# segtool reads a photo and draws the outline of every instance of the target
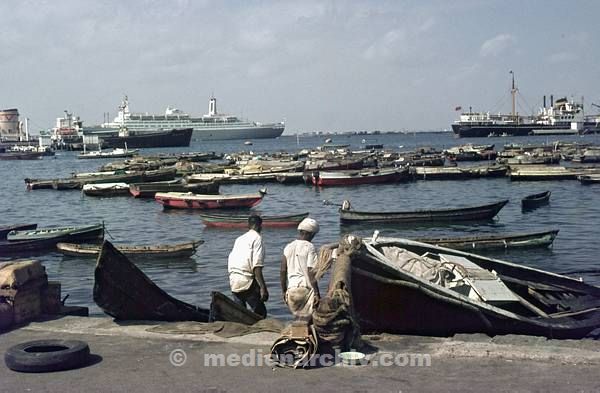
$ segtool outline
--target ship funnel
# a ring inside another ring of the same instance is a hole
[[[543,107],[545,110],[546,106],[546,97],[544,94],[543,99]]]
[[[216,98],[212,97],[211,97],[209,101],[209,115],[212,116],[217,115],[217,111]]]
[[[553,107],[554,103],[553,96],[552,94],[550,97],[550,106]]]

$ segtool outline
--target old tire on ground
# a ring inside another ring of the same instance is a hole
[[[90,353],[88,344],[82,341],[74,340],[37,340],[23,343],[13,346],[7,350],[4,357],[7,367],[14,371],[27,372],[45,372],[65,370],[81,367],[88,363]]]

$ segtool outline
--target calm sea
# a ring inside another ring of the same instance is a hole
[[[313,241],[318,245],[337,241],[342,233],[353,232],[362,236],[370,236],[374,229],[380,229],[381,235],[406,237],[429,236],[456,236],[482,233],[521,232],[558,228],[560,232],[551,249],[498,252],[487,255],[555,272],[600,269],[597,259],[600,249],[597,232],[600,228],[600,185],[582,186],[578,181],[512,182],[507,178],[460,181],[421,181],[390,185],[371,185],[352,187],[315,188],[303,185],[267,184],[269,195],[254,209],[268,215],[308,212],[319,221],[322,230]],[[0,171],[3,175],[0,191],[0,225],[19,222],[34,222],[41,226],[85,225],[105,221],[108,233],[107,238],[116,243],[143,244],[174,243],[201,239],[205,242],[193,258],[176,260],[139,262],[138,266],[161,287],[175,297],[194,304],[207,307],[209,303],[209,293],[215,289],[229,294],[226,266],[228,254],[236,237],[244,232],[237,230],[207,229],[193,211],[164,211],[160,205],[152,200],[140,200],[128,197],[104,198],[86,197],[79,191],[26,190],[23,178],[52,178],[69,176],[71,172],[95,171],[106,160],[78,160],[73,152],[60,152],[56,157],[35,161],[0,161]],[[509,203],[492,222],[438,226],[354,227],[340,227],[337,207],[324,205],[323,200],[338,202],[348,198],[357,210],[406,210],[468,206],[508,199]],[[382,143],[387,148],[407,151],[421,145],[446,148],[466,143],[495,143],[500,151],[504,143],[551,143],[556,140],[600,143],[599,136],[571,137],[551,137],[456,139],[450,134],[413,133],[407,134],[331,136],[333,143],[350,144],[353,149],[360,149],[363,143]],[[64,256],[56,252],[37,257],[45,265],[50,279],[61,281],[63,294],[70,294],[67,304],[89,306],[91,314],[102,314],[92,299],[94,260]],[[293,151],[322,145],[325,137],[299,137],[292,136],[269,140],[255,140],[252,146],[245,146],[242,141],[212,142],[194,141],[188,149],[151,149],[143,153],[195,151],[235,152],[249,149],[255,152]],[[274,317],[288,318],[288,312],[282,301],[279,286],[279,262],[284,245],[296,237],[295,229],[264,230],[266,249],[265,277],[270,290],[269,311]],[[546,190],[552,190],[551,204],[528,213],[521,212],[520,199],[526,195]],[[262,185],[223,185],[221,193],[245,193],[257,191]],[[578,274],[588,282],[600,285],[600,277],[592,273]]]

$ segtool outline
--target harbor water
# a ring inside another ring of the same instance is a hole
[[[320,223],[321,230],[314,240],[316,246],[337,241],[344,232],[370,237],[375,229],[383,236],[414,237],[439,236],[457,236],[538,231],[555,228],[561,229],[552,248],[497,251],[486,255],[554,272],[583,271],[573,275],[598,286],[600,278],[593,270],[599,270],[600,243],[596,231],[600,229],[600,185],[585,186],[576,181],[512,182],[505,177],[456,181],[422,180],[397,184],[318,188],[304,185],[258,184],[221,186],[221,193],[251,193],[266,185],[269,194],[253,210],[271,215],[307,212]],[[205,241],[194,257],[185,259],[136,261],[137,265],[158,285],[174,297],[199,306],[208,307],[212,290],[228,293],[227,258],[235,239],[244,231],[206,228],[193,210],[165,210],[153,200],[124,197],[102,198],[85,196],[80,191],[26,190],[24,178],[52,178],[67,177],[73,172],[95,171],[108,160],[77,160],[77,152],[58,152],[56,156],[33,161],[0,161],[0,172],[3,176],[0,192],[0,225],[15,223],[38,223],[38,227],[77,225],[105,222],[107,239],[118,244],[160,244],[184,242],[201,239]],[[307,137],[286,136],[271,140],[254,140],[250,147],[241,141],[193,141],[189,148],[145,149],[141,154],[172,153],[187,151],[211,151],[227,153],[251,150],[258,155],[265,152],[292,151],[320,146],[329,137],[336,144],[348,144],[356,151],[366,144],[383,144],[385,148],[406,151],[423,146],[446,148],[467,143],[484,144],[495,143],[498,151],[507,143],[551,143],[557,140],[599,144],[600,136],[585,136],[455,139],[451,133],[412,133],[404,134],[313,136]],[[493,221],[442,225],[341,226],[336,205],[348,198],[356,210],[397,211],[474,206],[506,199],[511,200]],[[95,259],[64,256],[56,251],[36,256],[46,267],[49,279],[61,282],[63,295],[70,294],[66,304],[88,306],[92,315],[102,313],[92,300]],[[267,305],[270,315],[281,318],[290,318],[279,289],[279,266],[283,247],[297,236],[296,229],[267,229],[263,233],[266,247],[265,278],[271,295]],[[529,212],[522,212],[520,202],[524,196],[547,190],[552,191],[550,204]],[[0,255],[0,260],[11,259]]]

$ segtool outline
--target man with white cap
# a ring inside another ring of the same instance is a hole
[[[284,301],[288,306],[293,315],[297,318],[309,319],[312,314],[313,306],[317,304],[320,298],[319,288],[313,270],[317,259],[314,245],[310,243],[319,230],[319,226],[316,220],[310,218],[306,218],[298,225],[298,230],[299,234],[298,239],[288,244],[284,249],[281,265],[280,274],[280,279]]]

